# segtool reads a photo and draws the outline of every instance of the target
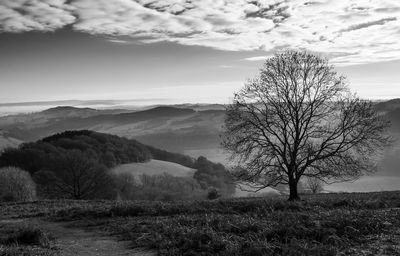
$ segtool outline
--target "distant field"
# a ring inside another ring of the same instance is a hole
[[[358,180],[353,182],[348,182],[333,184],[325,186],[325,191],[338,192],[360,192],[383,191],[391,191],[400,190],[400,176],[381,176],[375,175],[377,176],[366,176],[362,177]]]
[[[183,153],[190,156],[195,157],[203,156],[210,160],[214,162],[218,162],[224,164],[224,165],[229,164],[229,155],[221,148],[207,148],[203,149],[192,149],[184,150],[184,152]]]
[[[370,192],[387,191],[391,191],[400,190],[400,176],[391,175],[386,175],[385,171],[382,166],[381,169],[375,175],[371,176],[363,176],[358,180],[353,182],[349,182],[337,183],[325,186],[325,190],[328,192]],[[193,157],[204,156],[211,160],[211,161],[223,163],[225,165],[229,165],[230,163],[227,152],[222,149],[218,148],[209,148],[207,149],[197,149],[185,150],[184,153]],[[252,195],[255,193],[249,193],[238,189],[236,195],[237,196],[245,196]],[[268,188],[258,193],[264,193],[269,192],[272,190]]]
[[[120,165],[111,170],[112,172],[117,174],[124,173],[131,173],[137,176],[142,174],[153,175],[160,175],[164,173],[170,174],[170,175],[178,177],[192,177],[195,171],[196,170],[178,164],[169,162],[157,160],[152,160],[145,163],[132,163]]]

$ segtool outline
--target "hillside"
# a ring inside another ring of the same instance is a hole
[[[126,184],[127,180],[122,177],[114,177],[126,173],[130,173],[137,177],[144,178],[139,174],[144,174],[151,179],[157,179],[153,182],[146,184],[147,188],[134,187],[139,191],[149,190],[149,194],[160,194],[162,191],[157,192],[165,183],[174,184],[163,189],[164,198],[178,198],[183,199],[183,187],[187,196],[193,194],[204,197],[209,188],[218,189],[222,195],[226,196],[234,194],[234,185],[229,173],[222,164],[213,163],[204,157],[194,158],[184,155],[170,152],[145,145],[135,140],[88,130],[74,130],[55,134],[34,142],[24,143],[17,148],[9,148],[0,154],[0,167],[17,167],[30,173],[38,186],[39,193],[42,198],[72,198],[76,199],[115,198],[120,188],[127,193],[126,199],[137,199],[138,193],[128,192],[122,188],[134,186],[136,184]],[[158,197],[150,197],[154,199],[163,199]],[[167,190],[174,188],[172,192]]]
[[[222,125],[224,114],[223,110],[213,110],[197,111],[183,106],[177,107],[168,107],[163,106],[141,111],[130,112],[126,110],[121,114],[122,110],[115,110],[114,114],[107,110],[82,109],[69,107],[59,107],[32,114],[8,116],[0,118],[0,129],[7,133],[8,137],[23,141],[33,141],[57,133],[67,130],[80,130],[84,129],[113,134],[124,137],[138,140],[146,144],[177,152],[182,152],[186,149],[195,148],[218,147],[219,143],[219,134]],[[202,105],[202,109],[207,108]],[[5,146],[0,144],[0,148]]]
[[[9,137],[0,130],[0,151],[2,148],[11,147],[16,147],[24,141],[11,137]]]
[[[136,141],[112,135],[105,134],[87,130],[79,131],[67,131],[50,136],[34,142],[21,144],[18,148],[11,148],[4,151],[0,156],[0,167],[5,166],[14,166],[19,167],[33,174],[36,172],[44,170],[57,170],[60,161],[70,152],[75,152],[101,165],[108,167],[113,167],[120,164],[135,162],[144,162],[150,160],[151,156],[150,152],[146,146]]]
[[[151,176],[156,175],[161,175],[165,173],[177,177],[193,177],[196,170],[191,168],[186,167],[182,165],[170,162],[152,159],[148,162],[142,163],[131,163],[118,165],[110,171],[116,174],[127,173],[131,174],[137,177],[142,174],[151,175]]]

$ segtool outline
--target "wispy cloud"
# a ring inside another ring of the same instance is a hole
[[[270,57],[272,56],[270,55],[267,55],[263,56],[257,56],[245,58],[242,60],[249,61],[263,61],[269,58]]]
[[[217,68],[225,69],[229,69],[235,67],[231,65],[218,65]]]
[[[389,17],[391,18],[386,18],[373,21],[371,21],[359,24],[353,25],[341,31],[343,32],[347,32],[360,29],[366,28],[371,26],[384,25],[386,22],[395,21],[398,19],[395,17]]]
[[[130,42],[125,40],[117,39],[111,38],[113,39],[108,39],[109,42],[120,44],[130,44]]]
[[[400,20],[400,4],[398,0],[317,0],[313,1],[299,0],[252,0],[204,0],[198,1],[178,0],[32,0],[1,0],[0,5],[0,32],[21,32],[34,30],[51,31],[70,25],[76,30],[92,34],[102,34],[113,37],[116,43],[121,43],[118,36],[131,37],[144,43],[168,41],[186,45],[204,46],[222,50],[237,51],[262,50],[267,52],[288,47],[307,49],[330,56],[332,60],[343,65],[365,63],[386,60],[400,59]],[[259,60],[257,56],[246,58],[254,61]]]

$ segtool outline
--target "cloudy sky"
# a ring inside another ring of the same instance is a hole
[[[264,59],[275,52],[286,48],[310,50],[329,58],[337,67],[338,71],[347,76],[352,89],[364,98],[383,99],[400,97],[400,0],[185,0],[0,0],[0,102],[71,100],[135,100],[139,103],[228,102],[232,93],[241,87],[246,79],[255,76]]]

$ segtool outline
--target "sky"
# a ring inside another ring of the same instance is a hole
[[[166,0],[0,0],[0,103],[78,100],[103,100],[128,101],[137,104],[212,103],[228,103],[232,98],[234,92],[241,88],[247,79],[255,76],[265,59],[284,49],[308,50],[327,58],[336,66],[339,73],[347,76],[350,88],[363,98],[376,99],[400,98],[400,0],[394,0]]]

